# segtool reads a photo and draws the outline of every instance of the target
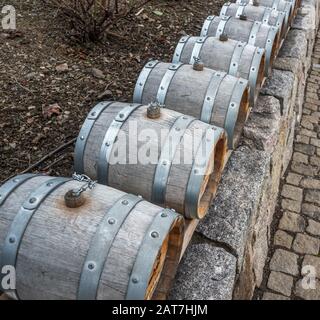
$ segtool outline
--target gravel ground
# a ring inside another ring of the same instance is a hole
[[[45,6],[41,0],[23,1],[0,0],[0,5],[11,4],[15,6],[17,13],[17,31],[13,33],[6,33],[0,30],[1,47],[0,54],[0,106],[1,110],[0,127],[0,184],[11,176],[24,171],[55,149],[69,142],[68,146],[32,168],[30,172],[42,172],[53,175],[70,175],[73,170],[73,139],[78,135],[79,129],[92,105],[99,100],[113,100],[130,101],[138,73],[149,58],[156,58],[165,61],[170,61],[177,43],[181,36],[187,34],[198,35],[206,15],[218,13],[224,1],[151,1],[138,16],[136,11],[110,29],[111,33],[102,43],[81,45],[76,43],[65,35],[69,27],[67,20],[61,18],[57,11]]]

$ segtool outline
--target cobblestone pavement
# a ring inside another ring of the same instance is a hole
[[[292,161],[283,181],[279,203],[280,209],[280,218],[278,222],[272,245],[270,249],[271,253],[269,263],[266,269],[263,293],[260,291],[260,297],[265,300],[313,299],[320,300],[320,120],[320,32],[316,40],[313,56],[313,65],[306,85],[306,95],[301,125],[296,131]]]

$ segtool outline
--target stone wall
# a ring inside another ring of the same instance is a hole
[[[270,241],[270,226],[273,219],[281,178],[286,170],[291,158],[295,127],[301,119],[306,80],[311,64],[311,55],[319,22],[320,10],[320,0],[303,0],[297,16],[276,60],[272,74],[267,80],[262,90],[257,104],[251,114],[245,127],[241,144],[233,153],[226,168],[215,200],[206,218],[200,223],[180,265],[171,294],[171,299],[250,299],[256,287],[260,287],[263,277],[263,271]]]

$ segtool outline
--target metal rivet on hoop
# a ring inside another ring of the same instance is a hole
[[[89,270],[94,270],[95,268],[95,263],[91,262],[89,262],[87,266]]]
[[[16,238],[13,236],[12,235],[9,239],[9,243],[13,244],[14,243],[16,242]]]
[[[159,237],[159,233],[155,231],[151,232],[151,237],[154,238],[158,238]]]
[[[111,225],[115,224],[115,219],[113,218],[109,218],[108,221],[109,224]]]
[[[33,204],[34,203],[38,200],[34,197],[33,197],[29,199],[29,203]]]
[[[135,277],[133,278],[132,279],[132,283],[136,284],[140,281]]]

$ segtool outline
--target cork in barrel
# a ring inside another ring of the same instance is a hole
[[[140,74],[136,84],[133,101],[137,103],[148,103],[156,100],[167,108],[185,114],[192,116],[202,121],[225,129],[228,135],[228,144],[230,149],[234,149],[237,145],[241,136],[243,126],[248,116],[250,108],[250,90],[247,80],[229,75],[226,72],[203,68],[199,72],[196,67],[197,61],[192,65],[179,63],[175,64],[165,63],[157,61],[150,61],[145,66]]]
[[[168,109],[160,108],[158,104],[143,105],[114,102],[102,102],[95,106],[88,116],[83,125],[77,140],[75,154],[75,171],[84,173],[100,183],[128,192],[142,195],[147,200],[173,209],[189,218],[202,219],[207,212],[217,188],[226,158],[226,136],[223,129],[209,125],[189,116]]]
[[[287,33],[289,26],[289,20],[288,22],[289,17],[287,12],[274,10],[270,7],[257,6],[243,3],[239,4],[228,2],[223,5],[219,16],[232,16],[238,18],[245,16],[250,20],[263,22],[261,23],[269,25],[276,27],[280,29],[281,38],[284,39]]]
[[[265,58],[265,50],[248,44],[247,43],[226,38],[222,39],[214,37],[201,37],[184,36],[180,40],[176,48],[173,58],[173,63],[193,64],[198,57],[204,65],[204,66],[217,71],[223,71],[233,76],[243,78],[249,80],[250,92],[250,103],[252,107],[255,104],[264,80]]]
[[[70,208],[65,200],[65,195],[72,190],[77,197],[79,192],[84,186],[84,182],[75,181],[71,178],[58,178],[41,175],[26,174],[13,178],[0,187],[0,264],[15,267],[16,273],[16,285],[14,289],[2,288],[11,298],[25,300],[75,300],[152,299],[165,298],[175,274],[183,241],[184,227],[183,217],[168,209],[164,209],[148,202],[137,196],[119,191],[109,187],[97,184],[82,193],[84,202],[76,208]]]
[[[212,36],[219,37],[225,34],[230,38],[236,40],[246,42],[251,45],[265,49],[266,53],[265,73],[267,77],[270,74],[274,60],[279,50],[281,37],[279,29],[276,27],[266,25],[259,21],[252,21],[229,16],[209,16],[204,23],[202,28],[201,35],[202,37],[207,36]]]

